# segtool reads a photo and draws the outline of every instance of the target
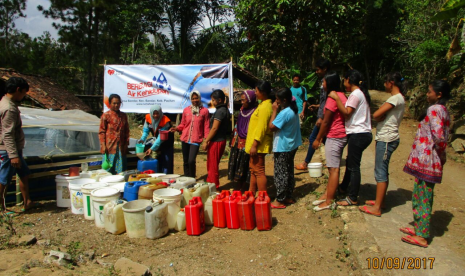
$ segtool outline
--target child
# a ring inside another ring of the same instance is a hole
[[[207,182],[216,184],[216,188],[219,188],[219,163],[224,152],[226,143],[226,138],[231,126],[229,125],[230,119],[230,114],[225,102],[226,98],[223,91],[216,89],[211,95],[212,105],[217,109],[210,120],[210,131],[202,148],[207,151],[207,170],[208,174],[207,178]]]
[[[302,143],[298,111],[296,103],[289,88],[280,89],[276,94],[276,100],[272,106],[273,112],[270,119],[269,125],[269,129],[275,133],[273,144],[274,160],[274,175],[277,192],[276,200],[271,204],[271,208],[282,209],[286,208],[286,205],[295,203],[292,197],[295,185],[294,174],[294,159],[297,149]],[[277,114],[279,108],[281,111]]]
[[[404,242],[422,247],[428,247],[428,240],[430,236],[430,225],[432,210],[434,186],[442,181],[443,167],[446,161],[446,148],[449,135],[450,117],[445,105],[450,96],[450,86],[445,80],[436,80],[429,85],[429,89],[427,93],[427,101],[431,104],[428,108],[426,114],[421,117],[410,155],[403,171],[415,177],[412,199],[412,204],[414,220],[414,229],[405,227],[400,229],[400,231],[409,235],[402,238]]]
[[[25,137],[22,128],[22,123],[19,110],[17,105],[26,95],[29,89],[29,85],[23,78],[15,77],[11,77],[6,82],[6,93],[0,101],[0,157],[1,161],[0,170],[0,190],[1,212],[6,212],[5,197],[7,187],[10,183],[13,175],[18,174],[20,181],[20,189],[23,199],[23,207],[21,211],[26,211],[36,206],[29,196],[29,188],[28,177],[30,172],[26,163],[23,157],[22,151],[25,143]],[[6,214],[13,214],[11,212]]]
[[[368,200],[365,204],[373,206],[363,206],[359,207],[360,211],[376,216],[381,216],[381,209],[384,205],[384,201],[389,182],[389,164],[392,153],[395,151],[399,144],[399,126],[403,118],[405,106],[404,96],[406,91],[406,83],[399,72],[386,74],[384,85],[386,92],[390,93],[391,97],[374,113],[373,118],[378,121],[376,134],[375,173],[375,179],[377,183],[376,200]]]
[[[324,137],[327,137],[325,150],[327,166],[329,173],[329,177],[326,192],[320,199],[313,202],[313,205],[317,205],[314,209],[314,211],[320,211],[328,209],[335,209],[336,205],[332,202],[334,199],[339,181],[341,157],[343,150],[347,143],[347,137],[344,123],[345,121],[343,116],[337,107],[336,101],[330,98],[326,99],[324,118],[317,136],[313,144],[313,149],[317,149],[321,144]],[[341,86],[339,75],[335,72],[328,72],[324,78],[323,83],[323,87],[327,94],[332,91],[339,91]],[[336,92],[343,105],[345,105],[347,99],[343,92]]]

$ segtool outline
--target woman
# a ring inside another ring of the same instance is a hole
[[[344,88],[351,93],[345,105],[334,90],[328,96],[336,101],[338,109],[345,118],[345,125],[348,142],[348,153],[346,161],[346,169],[342,183],[340,185],[340,190],[345,191],[349,186],[349,195],[344,199],[337,202],[337,205],[342,206],[358,205],[358,195],[361,184],[361,175],[360,168],[363,151],[371,144],[372,139],[371,126],[370,107],[371,99],[361,73],[356,70],[349,70],[344,77]]]
[[[242,106],[239,113],[236,128],[234,132],[234,136],[231,142],[231,150],[228,171],[228,179],[231,180],[237,181],[238,186],[238,190],[242,191],[245,187],[248,178],[250,178],[250,172],[249,167],[250,155],[246,153],[244,149],[246,140],[249,123],[251,117],[256,108],[256,98],[254,90],[247,90],[242,93],[241,98]]]
[[[170,120],[167,116],[163,115],[162,109],[160,105],[155,105],[150,108],[150,114],[147,113],[143,129],[143,134],[139,142],[145,142],[150,133],[156,139],[151,146],[146,150],[145,155],[150,156],[154,152],[160,151],[157,156],[158,162],[159,172],[167,174],[173,174],[173,169],[174,141],[174,135],[172,132],[168,133],[168,140],[162,140],[161,138],[160,131],[168,131],[171,129],[172,125]]]
[[[129,127],[126,113],[120,112],[121,100],[120,95],[112,94],[109,97],[110,110],[106,112],[102,115],[99,130],[99,136],[101,153],[107,156],[109,163],[110,161],[111,167],[107,170],[113,174],[122,172],[126,170],[126,165],[127,161],[126,158],[129,142]]]
[[[345,123],[344,117],[338,109],[336,101],[331,98],[327,98],[325,101],[325,108],[323,121],[320,127],[319,132],[312,146],[314,150],[319,148],[324,138],[327,137],[325,145],[326,163],[329,173],[329,178],[325,194],[317,200],[313,202],[313,205],[317,205],[314,209],[314,211],[320,211],[328,209],[335,209],[335,205],[333,202],[339,182],[340,168],[340,163],[343,150],[347,143],[347,137],[344,123]],[[326,95],[332,91],[340,91],[340,76],[335,72],[328,72],[323,79],[323,88]],[[343,92],[336,92],[341,102],[345,105],[347,99]]]
[[[404,242],[422,247],[428,247],[433,200],[435,183],[441,183],[442,179],[444,165],[446,161],[446,150],[449,133],[450,119],[449,114],[445,105],[450,96],[450,86],[445,80],[437,80],[432,82],[427,93],[427,100],[430,105],[427,110],[425,115],[421,116],[417,131],[410,155],[403,171],[415,177],[414,187],[412,197],[412,205],[414,221],[414,229],[405,227],[399,230],[408,235],[402,238]]]
[[[226,144],[226,138],[228,133],[230,133],[230,113],[225,103],[226,101],[226,96],[222,90],[216,89],[211,95],[211,101],[216,110],[210,120],[210,130],[203,146],[203,149],[207,151],[207,170],[208,174],[207,179],[207,183],[215,183],[217,190],[219,187],[219,163],[224,152]]]
[[[272,113],[272,103],[270,98],[271,90],[271,84],[266,81],[259,81],[256,85],[255,92],[257,99],[262,101],[261,102],[251,116],[248,129],[245,148],[245,152],[250,155],[250,160],[249,165],[251,174],[249,191],[250,191],[255,195],[257,189],[260,191],[266,191],[267,187],[267,180],[265,174],[265,158],[266,154],[270,153],[272,145],[272,134],[269,130],[269,123]]]
[[[272,106],[272,114],[269,123],[269,130],[275,132],[273,144],[274,160],[274,175],[277,192],[276,200],[270,206],[276,209],[284,209],[287,205],[295,203],[292,197],[295,185],[294,172],[294,159],[297,149],[302,143],[300,128],[300,124],[297,105],[290,89],[285,88],[280,90],[276,94],[276,99]],[[280,110],[278,115],[278,108]]]
[[[201,94],[197,91],[193,91],[190,95],[191,105],[183,109],[183,112],[181,122],[177,127],[171,129],[172,132],[177,131],[182,132],[181,136],[183,160],[184,175],[191,177],[196,178],[196,159],[200,145],[209,132],[209,114],[208,109],[203,107],[201,103]]]

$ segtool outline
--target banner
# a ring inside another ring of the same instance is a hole
[[[109,111],[109,106],[108,97],[112,94],[118,94],[122,100],[121,111],[128,113],[149,113],[150,107],[154,105],[161,105],[163,112],[170,113],[182,113],[183,109],[191,104],[189,96],[192,91],[196,90],[200,92],[202,105],[208,108],[211,101],[210,95],[214,90],[219,89],[223,91],[229,99],[229,109],[232,114],[233,107],[233,90],[232,63],[223,64],[187,65],[105,65],[104,70],[104,112]],[[210,105],[210,113],[215,109]]]

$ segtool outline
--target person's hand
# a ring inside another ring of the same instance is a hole
[[[320,147],[321,143],[320,141],[316,140],[315,140],[312,145],[312,148],[316,150],[317,149]]]
[[[145,153],[146,157],[147,156],[151,155],[152,151],[153,150],[149,148]]]
[[[176,132],[177,131],[176,127],[172,127],[172,129],[171,127],[169,131],[172,133]]]
[[[21,163],[19,158],[17,157],[18,158],[14,158],[10,159],[11,164],[14,168],[19,169],[21,168]]]
[[[253,145],[252,146],[250,150],[250,156],[254,156],[257,155],[257,147]]]
[[[304,120],[303,119],[305,118],[305,114],[303,110],[299,115],[300,119]]]
[[[307,108],[311,111],[315,111],[314,110],[319,108],[319,105],[311,105]]]
[[[279,105],[276,100],[272,105],[273,112],[274,110],[275,112],[279,109]]]
[[[328,96],[329,97],[335,100],[339,97],[338,96],[336,92],[337,91],[331,91]]]
[[[385,120],[387,115],[388,114],[386,114],[382,115],[380,118],[379,116],[377,120],[375,121],[380,122],[381,122]]]
[[[209,142],[205,141],[203,144],[202,149],[203,151],[207,151],[207,149]]]
[[[316,120],[316,125],[319,129],[323,120],[321,118],[318,118],[317,122]]]
[[[144,140],[140,139],[138,141],[137,139],[137,144],[141,144],[144,143]]]

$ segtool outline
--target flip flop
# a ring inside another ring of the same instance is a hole
[[[418,242],[414,237],[410,236],[405,236],[407,237],[402,237],[401,239],[402,241],[412,245],[415,245],[420,247],[427,248],[428,246],[428,244],[425,245]]]
[[[13,211],[8,212],[3,214],[11,217],[15,217],[19,216],[19,214]]]
[[[284,209],[287,207],[285,205],[277,206],[273,204],[271,204],[271,208],[274,209]]]
[[[25,212],[30,210],[34,208],[40,207],[41,205],[40,203],[36,202],[32,202],[32,203],[29,208],[25,209],[24,207],[19,211],[24,212]]]
[[[366,203],[365,204],[370,206],[374,206],[375,204],[375,200],[368,200],[364,202]],[[385,209],[385,208],[384,204],[382,207],[381,205],[381,209]]]
[[[312,202],[312,205],[317,206],[326,201],[326,199],[322,200],[316,200]]]
[[[345,207],[348,206],[353,206],[358,205],[358,202],[356,202],[352,201],[347,195],[347,197],[343,199],[338,201],[337,204],[339,206]],[[344,202],[348,203],[346,204],[348,205],[345,205],[339,204]]]
[[[374,213],[368,210],[367,207],[368,206],[360,206],[359,209],[361,212],[371,215],[379,217],[381,217],[381,213],[379,214]]]
[[[324,207],[315,206],[313,209],[315,212],[319,212],[320,211],[330,209],[328,210],[333,210],[337,207],[336,204],[333,203]]]
[[[413,236],[417,235],[416,234],[414,229],[407,227],[403,228],[398,229],[403,233]]]

